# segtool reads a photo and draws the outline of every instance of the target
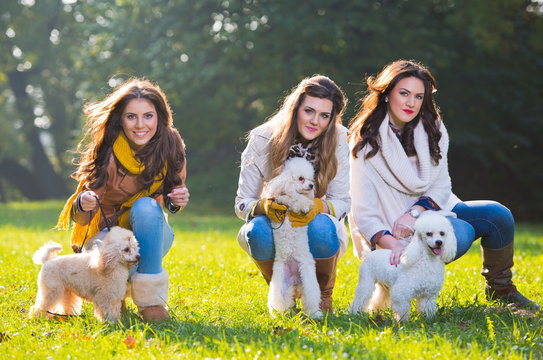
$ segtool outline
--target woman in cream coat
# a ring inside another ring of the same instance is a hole
[[[268,284],[271,279],[274,259],[274,248],[271,225],[268,217],[274,214],[268,210],[282,206],[268,199],[260,199],[264,183],[279,173],[287,159],[293,157],[304,157],[312,163],[315,169],[316,199],[312,212],[318,214],[308,224],[308,233],[310,249],[316,261],[317,278],[321,289],[321,310],[330,311],[335,277],[337,260],[345,252],[348,242],[348,234],[342,222],[350,208],[349,183],[349,153],[347,141],[347,129],[341,125],[341,117],[346,101],[341,89],[329,78],[319,75],[302,80],[298,85],[286,98],[280,109],[270,120],[254,129],[250,132],[248,144],[242,155],[238,190],[235,202],[235,210],[238,217],[246,222],[239,231],[238,238],[239,244],[251,257],[262,273]]]
[[[417,217],[423,212],[440,210],[449,216],[457,239],[457,258],[463,255],[477,238],[481,238],[481,245],[483,262],[482,273],[486,279],[485,293],[489,300],[497,300],[505,304],[513,303],[520,307],[536,308],[540,307],[522,295],[512,283],[514,221],[510,211],[502,205],[494,201],[462,201],[453,194],[448,170],[447,157],[449,138],[432,95],[435,91],[435,80],[427,69],[415,62],[400,60],[387,65],[379,75],[368,79],[368,91],[360,111],[350,126],[352,208],[349,220],[351,234],[357,255],[361,258],[363,250],[377,247],[391,249],[390,265],[397,265],[401,255],[413,232],[413,226]]]

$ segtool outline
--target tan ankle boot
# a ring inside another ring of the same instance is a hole
[[[505,305],[512,304],[522,308],[539,310],[539,305],[533,302],[520,293],[512,281],[512,273],[511,269],[513,266],[514,244],[512,243],[501,249],[492,249],[481,247],[482,259],[483,265],[481,273],[486,279],[485,294],[488,300],[497,300]]]
[[[328,312],[332,312],[332,297],[333,289],[335,284],[336,276],[336,267],[338,258],[339,250],[336,254],[329,258],[321,259],[315,259],[316,267],[317,280],[321,291],[321,300],[320,309]]]
[[[259,269],[261,273],[268,285],[269,285],[270,282],[273,274],[273,269],[274,259],[273,259],[262,261],[257,260],[253,258],[253,260],[256,265]]]
[[[140,313],[144,320],[152,322],[163,321],[169,318],[170,316],[167,310],[167,306],[169,279],[167,271],[163,268],[161,273],[155,274],[136,273],[132,276],[131,281],[132,298]]]

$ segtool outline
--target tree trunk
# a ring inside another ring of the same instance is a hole
[[[15,97],[15,103],[18,111],[23,122],[23,131],[31,149],[31,156],[30,160],[32,168],[24,176],[30,178],[16,178],[9,181],[20,189],[20,183],[26,186],[31,186],[34,188],[22,192],[29,194],[29,199],[34,200],[52,198],[59,198],[65,196],[68,192],[64,181],[54,170],[52,165],[45,153],[44,149],[39,137],[39,131],[34,125],[33,105],[31,99],[25,90],[28,83],[28,72],[22,72],[14,71],[7,74],[11,89]],[[2,170],[3,176],[9,175]]]

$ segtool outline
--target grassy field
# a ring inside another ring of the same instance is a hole
[[[542,316],[538,314],[501,308],[487,302],[483,297],[479,247],[475,246],[459,260],[447,266],[446,280],[438,304],[438,314],[431,320],[414,316],[410,322],[396,324],[389,313],[382,318],[352,316],[346,312],[357,282],[359,261],[353,256],[351,249],[340,259],[334,297],[336,312],[322,321],[312,321],[296,310],[281,318],[271,319],[266,309],[267,286],[254,265],[238,246],[235,238],[241,222],[233,214],[206,216],[191,208],[169,219],[176,234],[176,240],[164,264],[170,275],[170,292],[169,303],[172,319],[164,323],[151,325],[141,321],[132,302],[128,301],[129,311],[120,324],[101,324],[93,317],[91,305],[85,305],[83,315],[66,321],[31,320],[26,316],[36,294],[36,278],[40,268],[31,262],[31,255],[42,243],[53,240],[63,244],[65,253],[69,253],[69,233],[53,230],[57,215],[63,204],[59,202],[1,204],[0,214],[0,359],[130,358],[231,359],[319,358],[324,359],[435,359],[543,359]],[[522,293],[542,304],[543,226],[519,224],[517,229],[514,278]]]

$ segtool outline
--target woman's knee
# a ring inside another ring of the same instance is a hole
[[[158,202],[154,199],[149,197],[142,197],[134,202],[133,206],[131,207],[130,214],[130,219],[142,218],[147,219],[155,217],[159,217],[162,218],[163,214],[162,209]]]
[[[329,258],[337,253],[340,245],[336,227],[333,221],[327,216],[323,214],[318,214],[313,221],[310,222],[308,226],[308,234],[310,250],[314,258]]]
[[[255,259],[261,261],[269,260],[274,258],[275,250],[273,240],[273,236],[270,222],[266,216],[257,216],[250,221],[246,226],[248,227],[246,234],[246,240],[250,255]]]
[[[465,221],[459,219],[453,218],[449,218],[450,223],[453,227],[455,236],[456,237],[457,247],[456,255],[454,260],[458,259],[468,251],[473,243],[475,239],[475,230],[472,225]]]

